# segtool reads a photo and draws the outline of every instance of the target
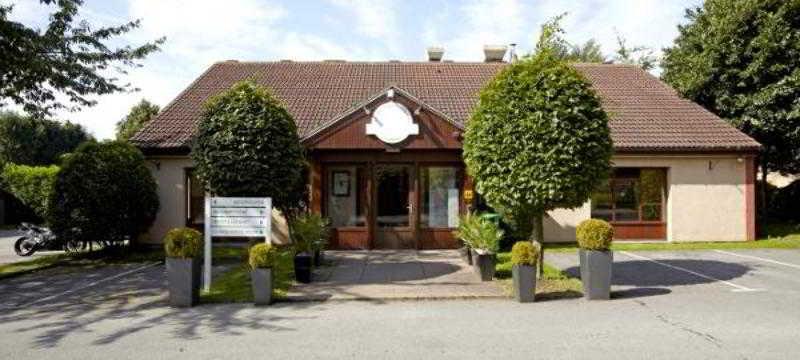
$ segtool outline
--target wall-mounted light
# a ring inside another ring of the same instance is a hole
[[[742,163],[744,162],[744,158],[742,157],[738,157],[737,160],[738,163]]]

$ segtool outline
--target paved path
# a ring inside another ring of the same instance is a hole
[[[507,296],[495,282],[480,282],[473,269],[460,258],[457,250],[409,251],[326,251],[326,260],[331,266],[322,267],[315,272],[312,284],[301,284],[293,287],[288,295],[291,300],[351,300],[446,299],[469,298],[498,298]]]
[[[591,302],[580,299],[566,299],[520,304],[507,300],[382,301],[344,301],[285,303],[259,308],[247,304],[207,305],[189,309],[173,309],[165,306],[163,265],[132,265],[95,268],[57,268],[0,281],[0,359],[107,359],[111,358],[194,359],[285,358],[324,359],[361,358],[384,359],[442,358],[447,359],[527,359],[538,358],[603,359],[800,359],[800,250],[737,251],[637,252],[615,254],[614,300]],[[548,252],[547,259],[571,271],[570,254]],[[742,286],[756,291],[740,291]]]

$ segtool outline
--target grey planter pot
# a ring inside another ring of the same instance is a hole
[[[472,251],[469,247],[465,246],[460,248],[459,247],[459,252],[461,256],[461,257],[468,265],[472,265]]]
[[[189,259],[168,257],[166,260],[166,269],[168,282],[169,296],[169,305],[176,307],[191,307],[198,303],[199,299],[199,291],[201,284],[201,261],[197,258]]]
[[[491,253],[485,254],[480,254],[473,250],[472,251],[472,257],[473,267],[476,273],[479,277],[481,281],[492,281],[495,271],[495,254]]]
[[[580,249],[579,254],[581,279],[583,284],[584,298],[591,300],[606,300],[610,299],[610,295],[613,260],[613,253],[610,251],[601,251]]]
[[[536,267],[527,265],[514,265],[512,268],[513,286],[514,290],[514,296],[517,301],[522,303],[533,302],[535,301],[536,276]]]
[[[268,305],[272,302],[273,280],[271,268],[259,268],[251,270],[251,284],[253,295],[255,305]]]

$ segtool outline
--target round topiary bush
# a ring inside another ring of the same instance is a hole
[[[260,243],[251,247],[249,251],[249,263],[252,269],[263,268],[272,268],[275,264],[278,254],[276,248],[269,244],[264,243]]]
[[[48,221],[52,229],[61,240],[117,242],[128,240],[135,241],[139,235],[146,231],[154,221],[159,205],[156,189],[157,185],[146,165],[144,157],[138,149],[128,143],[116,141],[99,143],[94,141],[81,144],[64,162],[57,176],[49,202]]]
[[[163,241],[166,255],[167,257],[180,258],[195,258],[202,255],[204,242],[203,236],[199,231],[189,228],[176,228],[169,231],[165,236]]]
[[[296,209],[304,197],[305,171],[304,151],[299,139],[295,122],[282,104],[265,89],[250,81],[244,81],[236,84],[230,89],[209,100],[197,128],[191,155],[195,163],[197,175],[210,191],[218,196],[271,197],[275,207],[282,210]]]
[[[607,221],[596,219],[589,219],[580,223],[576,230],[576,234],[578,245],[581,249],[592,250],[605,251],[609,249],[613,239],[614,231],[613,227]]]
[[[519,241],[512,246],[511,257],[512,264],[519,265],[535,266],[538,260],[540,249],[540,244],[528,241]]]

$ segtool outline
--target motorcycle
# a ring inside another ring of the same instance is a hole
[[[29,223],[21,223],[17,229],[25,235],[16,240],[14,247],[15,253],[20,256],[29,256],[40,250],[64,250],[70,252],[75,252],[80,251],[86,248],[86,244],[82,242],[72,241],[62,242],[58,240],[56,236],[49,228],[37,226]]]

